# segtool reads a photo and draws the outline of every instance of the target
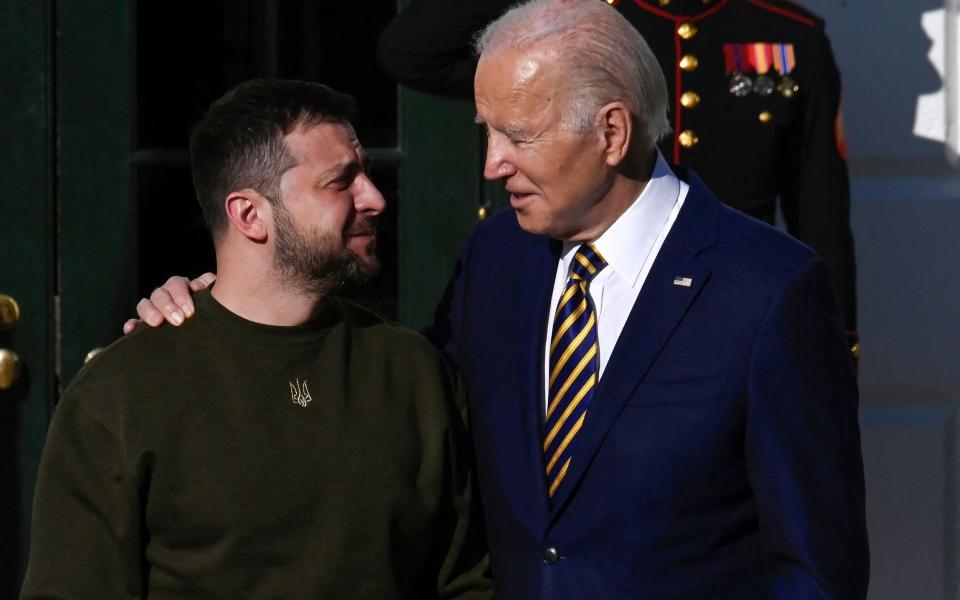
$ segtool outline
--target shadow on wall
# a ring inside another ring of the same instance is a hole
[[[946,12],[943,0],[801,0],[803,4],[824,18],[842,76],[844,88],[844,119],[852,170],[855,175],[904,171],[937,172],[947,168],[945,141],[946,113],[943,71]]]
[[[960,173],[948,163],[947,132],[957,107],[948,107],[946,98],[957,90],[957,65],[944,66],[946,50],[958,47],[955,28],[948,28],[947,0],[802,0],[803,4],[824,16],[844,82],[844,112],[852,174],[852,219],[857,251],[859,320],[863,348],[860,376],[864,401],[934,403],[946,397],[960,398],[960,379],[953,365],[953,348],[960,343],[960,318],[954,305],[960,294],[960,263],[952,259],[957,251],[955,224],[960,216]]]

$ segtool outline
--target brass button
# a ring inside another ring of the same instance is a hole
[[[669,5],[670,1],[671,0],[659,0],[659,5],[661,6],[665,6]]]
[[[20,309],[16,300],[11,296],[4,294],[0,294],[0,331],[4,331],[10,329],[16,324],[19,319],[20,313]]]
[[[105,349],[102,347],[98,347],[89,351],[85,356],[84,360],[84,364],[88,363],[100,353]]]
[[[688,40],[694,37],[697,33],[697,27],[690,23],[682,23],[677,29],[677,33],[683,40]]]
[[[764,124],[770,123],[773,117],[771,112],[767,110],[763,110],[765,111],[760,112],[758,116],[759,121]]]
[[[700,104],[700,98],[699,94],[693,91],[685,91],[681,96],[680,101],[683,107],[690,109],[694,108]]]
[[[679,141],[681,146],[687,149],[694,147],[699,141],[699,139],[693,131],[688,129],[679,134]]]
[[[0,348],[0,390],[10,389],[17,381],[21,372],[21,366],[19,358],[15,353],[7,349]]]
[[[853,358],[859,358],[860,354],[860,346],[859,342],[856,342],[850,349],[851,354]]]
[[[698,59],[695,55],[691,54],[687,54],[682,57],[679,63],[680,68],[684,71],[689,72],[694,71],[698,67],[699,63]]]

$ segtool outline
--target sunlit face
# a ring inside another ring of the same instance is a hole
[[[532,233],[548,235],[561,240],[580,241],[590,237],[595,228],[599,206],[611,187],[613,174],[603,155],[603,136],[595,130],[579,133],[567,131],[562,122],[569,96],[563,73],[550,49],[535,47],[524,51],[508,50],[482,56],[475,77],[477,120],[487,129],[487,150],[484,172],[486,179],[503,179],[521,228]]]
[[[275,240],[275,263],[279,274],[308,290],[331,290],[346,284],[362,284],[375,276],[380,268],[376,254],[376,219],[385,207],[384,198],[368,176],[369,160],[350,124],[322,123],[305,129],[298,128],[283,139],[298,163],[285,172],[280,181],[281,201],[274,206]]]

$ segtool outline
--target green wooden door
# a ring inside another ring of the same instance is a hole
[[[0,597],[15,598],[24,550],[37,463],[56,386],[54,371],[54,326],[56,283],[54,252],[55,211],[54,207],[52,113],[52,35],[50,2],[0,3],[0,36],[3,58],[0,62],[0,81],[6,82],[0,98],[0,179],[4,190],[0,198],[0,293],[14,298],[20,309],[19,321],[0,333],[0,349],[17,354],[21,366],[19,380],[10,389],[0,390]]]
[[[20,384],[0,394],[0,503],[0,548],[0,597],[14,597],[26,562],[31,500],[45,429],[57,400],[90,351],[113,342],[137,300],[171,274],[196,274],[213,267],[213,256],[191,188],[186,150],[188,129],[205,107],[233,84],[252,77],[287,77],[321,81],[357,96],[361,112],[356,126],[375,162],[373,176],[390,204],[379,231],[384,269],[380,281],[353,296],[388,316],[418,328],[426,323],[453,265],[456,250],[476,217],[483,193],[478,167],[481,149],[471,103],[438,99],[396,87],[374,64],[375,37],[398,10],[395,0],[333,4],[312,1],[228,0],[149,2],[94,0],[83,2],[17,0],[0,6],[0,22],[5,56],[0,71],[8,85],[0,100],[4,158],[0,163],[0,180],[6,185],[0,215],[0,293],[18,298],[22,316],[14,328],[0,333],[0,348],[17,352],[24,367]]]

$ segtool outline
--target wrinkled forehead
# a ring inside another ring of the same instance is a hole
[[[284,138],[288,148],[296,155],[304,152],[327,148],[347,148],[354,149],[360,147],[360,143],[352,124],[346,121],[332,120],[318,120],[310,121],[304,120],[297,124]]]
[[[312,169],[325,169],[335,165],[358,164],[366,161],[366,156],[354,129],[348,121],[324,121],[316,123],[305,123],[296,127],[283,138],[291,160],[286,166],[287,170],[296,166],[308,167]]]
[[[489,52],[481,56],[475,79],[475,91],[478,104],[486,104],[490,108],[498,108],[532,99],[539,102],[553,101],[565,88],[555,49],[541,45],[523,49],[505,49]]]

